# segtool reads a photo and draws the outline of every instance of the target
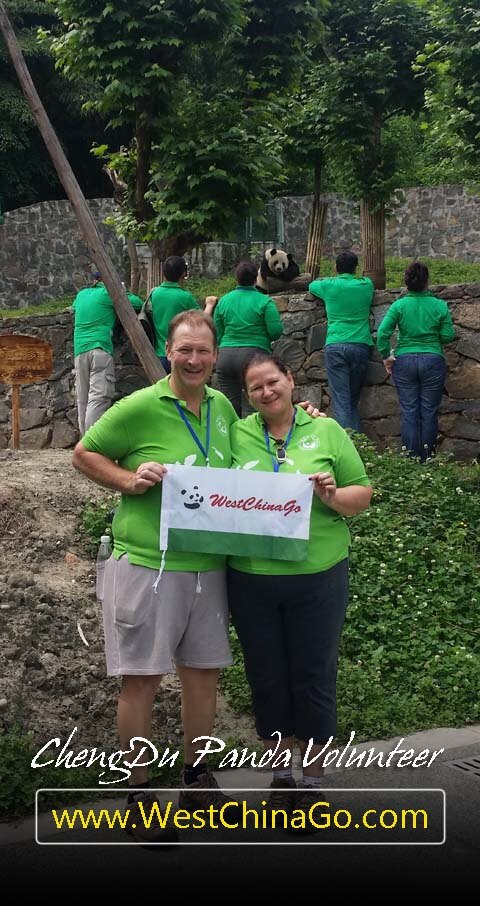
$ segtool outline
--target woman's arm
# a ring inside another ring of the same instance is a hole
[[[453,324],[451,313],[447,305],[446,311],[440,322],[440,341],[443,346],[451,342],[455,339],[455,328]]]
[[[398,322],[399,313],[397,304],[395,301],[390,307],[379,325],[377,332],[377,346],[383,361],[390,357],[390,341],[393,333]]]
[[[337,488],[334,476],[330,473],[326,472],[312,474],[309,479],[314,481],[314,492],[322,502],[343,516],[352,516],[368,508],[373,492],[371,486],[353,485],[341,488]]]
[[[283,323],[277,308],[272,299],[267,299],[264,309],[264,313],[265,325],[268,336],[272,341],[277,340],[281,335],[283,331]]]
[[[164,465],[154,462],[142,463],[135,472],[125,469],[107,457],[98,453],[87,451],[80,440],[75,447],[72,460],[72,464],[76,469],[101,486],[130,495],[141,495],[162,480],[167,471]]]

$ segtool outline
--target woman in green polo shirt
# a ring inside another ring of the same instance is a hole
[[[239,557],[230,557],[228,585],[230,611],[244,652],[247,677],[251,686],[256,725],[260,736],[272,748],[272,735],[281,732],[283,749],[292,749],[294,738],[298,739],[303,754],[311,739],[310,759],[336,732],[335,694],[338,645],[347,605],[349,532],[343,517],[353,515],[368,507],[372,493],[362,461],[347,433],[335,420],[326,418],[313,419],[292,402],[294,383],[290,370],[278,357],[259,350],[244,368],[245,389],[256,413],[231,426],[233,467],[288,473],[305,473],[314,484],[307,560],[300,562]],[[273,788],[295,787],[290,763],[274,771]],[[316,762],[304,768],[302,787],[318,786],[322,771]],[[292,794],[281,793],[282,807],[293,807]]]
[[[255,288],[258,270],[253,261],[242,261],[236,266],[235,273],[238,284],[235,289],[221,298],[214,311],[214,320],[217,332],[219,351],[216,368],[219,388],[229,399],[238,415],[242,417],[242,372],[245,362],[258,348],[270,352],[272,342],[280,337],[284,328],[275,302]]]
[[[416,261],[405,270],[405,280],[408,293],[395,301],[390,307],[378,328],[377,344],[388,374],[392,376],[397,391],[401,413],[401,433],[403,446],[409,453],[423,461],[435,451],[438,429],[438,412],[442,397],[446,371],[445,359],[442,347],[454,339],[455,332],[448,304],[428,291],[429,271],[423,263]],[[398,339],[394,355],[390,351],[390,342],[394,329],[398,327]]]

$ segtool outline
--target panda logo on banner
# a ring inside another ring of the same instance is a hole
[[[186,488],[181,490],[181,495],[189,495],[183,502],[183,506],[189,510],[194,510],[199,509],[201,505],[204,501],[204,497],[199,493],[199,489],[197,485],[194,485],[192,491],[190,495]]]

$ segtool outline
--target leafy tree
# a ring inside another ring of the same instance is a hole
[[[357,0],[353,14],[351,0],[335,0],[324,17],[325,35],[316,51],[317,60],[309,77],[310,90],[304,94],[301,130],[313,163],[327,160],[337,181],[350,196],[360,200],[362,237],[366,273],[373,277],[378,287],[385,286],[384,241],[384,208],[396,185],[403,149],[388,124],[395,116],[420,110],[423,104],[423,83],[411,68],[428,35],[424,12],[415,0]]]
[[[311,0],[303,4],[288,0],[280,6],[268,0],[212,0],[208,2],[172,0],[154,6],[147,0],[121,0],[114,5],[100,0],[58,0],[57,4],[68,31],[53,41],[53,49],[66,76],[93,76],[102,93],[88,104],[108,116],[112,125],[122,123],[131,129],[133,141],[114,151],[104,143],[95,150],[118,175],[124,187],[123,209],[116,219],[118,231],[149,241],[160,256],[181,252],[200,241],[218,234],[227,235],[243,215],[259,211],[281,175],[280,146],[269,137],[267,126],[281,106],[279,94],[300,72],[305,32],[314,27],[324,0]]]
[[[480,156],[478,151],[480,135],[480,44],[478,39],[480,28],[480,3],[476,0],[465,2],[458,0],[437,0],[428,8],[432,37],[417,58],[417,70],[431,79],[426,94],[426,105],[429,117],[425,124],[433,150],[434,157],[442,171],[459,173],[459,181],[478,181],[480,177]]]
[[[104,125],[98,118],[86,117],[81,113],[77,87],[69,84],[56,72],[51,52],[37,39],[37,29],[41,27],[55,29],[58,24],[55,12],[45,0],[5,0],[5,5],[14,27],[32,76],[84,190],[90,194],[105,194],[107,184],[101,173],[101,168],[88,153],[93,139],[100,139]],[[5,46],[0,41],[0,193],[3,197],[3,206],[8,209],[55,197],[65,197],[22,92]]]

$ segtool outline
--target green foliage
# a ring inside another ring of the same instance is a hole
[[[92,556],[96,555],[100,541],[101,534],[111,534],[111,511],[118,505],[119,497],[111,495],[105,500],[100,502],[93,500],[87,501],[83,507],[80,514],[80,527],[85,536],[88,541]]]
[[[100,784],[99,778],[102,768],[98,766],[69,768],[51,765],[39,768],[31,768],[31,762],[39,747],[35,745],[31,732],[15,724],[0,733],[0,763],[2,767],[2,782],[0,786],[0,814],[4,819],[16,817],[34,812],[36,790],[40,788],[52,788],[56,790],[54,797],[43,794],[39,804],[42,810],[53,807],[90,801],[125,794],[117,793],[118,787],[123,788],[129,784],[125,778],[112,785]],[[174,766],[152,767],[152,778],[157,786],[174,787],[179,785],[182,761],[182,748]],[[161,754],[166,747],[165,743],[152,738],[153,743]],[[119,773],[109,772],[101,780],[118,780]],[[69,792],[69,788],[77,788],[85,792]],[[170,754],[177,750],[169,743]],[[101,751],[101,742],[96,748]]]
[[[417,71],[429,79],[429,86],[426,96],[427,117],[424,126],[428,130],[437,161],[442,168],[456,168],[461,173],[461,179],[477,181],[480,177],[478,142],[480,134],[480,94],[479,90],[480,48],[478,37],[480,26],[480,9],[478,3],[453,0],[437,0],[429,9],[431,38],[417,58]]]
[[[59,312],[67,310],[73,303],[73,297],[64,297],[57,299],[43,302],[38,305],[26,308],[18,309],[0,309],[0,319],[19,318],[28,318],[32,316],[47,314],[55,314]]]
[[[388,200],[396,186],[398,169],[405,152],[385,126],[391,116],[418,111],[423,105],[423,81],[414,75],[412,66],[428,35],[424,13],[413,0],[358,0],[353,17],[350,0],[338,0],[330,8],[325,20],[327,30],[325,53],[327,61],[320,64],[319,99],[325,110],[325,123],[323,130],[329,154],[348,194],[355,198],[367,198],[374,205]]]
[[[6,0],[5,5],[34,82],[53,124],[84,190],[94,195],[105,194],[106,185],[98,164],[87,153],[92,142],[105,125],[97,118],[81,116],[78,86],[69,85],[55,70],[52,54],[46,44],[38,40],[37,28],[57,30],[58,21],[55,11],[48,2],[41,0]],[[63,197],[63,191],[19,83],[4,43],[0,39],[0,193],[3,197],[3,209],[7,210],[47,199]]]
[[[480,486],[479,467],[463,467],[441,456],[427,466],[390,452],[378,453],[366,438],[355,438],[375,490],[371,509],[349,520],[352,537],[350,603],[341,643],[338,690],[339,739],[346,740],[353,728],[358,739],[382,738],[437,726],[460,726],[480,720],[480,635],[477,616],[480,597],[480,576],[478,570],[478,498]],[[243,672],[238,641],[234,645],[236,667],[224,672],[222,683],[233,706],[248,710],[249,692]]]
[[[426,258],[422,257],[422,261],[429,269],[429,282],[431,286],[438,285],[452,285],[480,281],[480,265],[460,261]],[[387,257],[386,261],[387,279],[387,287],[392,289],[404,286],[404,272],[407,266],[413,262],[411,258],[403,258]],[[331,259],[321,259],[320,276],[335,276],[335,261]],[[360,257],[358,273],[362,273],[362,259]]]

